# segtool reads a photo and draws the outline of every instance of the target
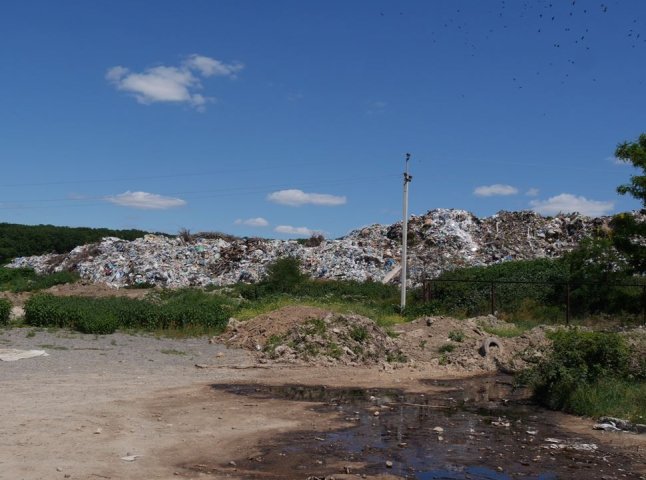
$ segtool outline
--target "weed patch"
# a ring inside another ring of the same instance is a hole
[[[183,351],[174,349],[163,349],[159,351],[163,354],[172,355],[186,355],[187,353]]]
[[[9,319],[12,306],[11,302],[5,299],[0,299],[0,325],[5,325],[9,323]]]
[[[553,347],[551,354],[535,367],[522,373],[519,380],[532,386],[535,398],[541,403],[551,408],[581,415],[613,415],[641,421],[646,417],[646,401],[644,395],[646,391],[646,373],[643,366],[636,366],[630,361],[632,353],[622,337],[616,334],[569,330],[552,333]]]
[[[447,343],[442,345],[438,348],[438,352],[441,353],[449,353],[455,350],[455,346],[456,345]]]
[[[449,332],[448,337],[451,341],[458,342],[463,342],[465,338],[465,333],[461,330],[453,330]]]
[[[119,328],[148,330],[181,329],[195,327],[222,330],[226,324],[231,309],[219,297],[198,291],[180,291],[161,296],[156,300],[138,300],[120,297],[96,298],[60,297],[44,294],[34,295],[25,303],[25,321],[28,325],[45,327],[66,328],[99,335],[112,333]]]

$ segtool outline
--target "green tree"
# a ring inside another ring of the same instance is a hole
[[[625,162],[630,162],[634,167],[642,170],[642,173],[646,172],[646,133],[642,133],[636,142],[624,142],[618,145],[615,151],[615,157]],[[642,202],[642,206],[646,209],[646,175],[632,175],[630,179],[630,183],[621,185],[617,189],[618,193],[623,194],[629,194]]]
[[[284,257],[276,260],[267,267],[266,276],[263,282],[269,290],[274,293],[291,293],[301,284],[306,280],[307,276],[301,272],[299,259],[292,257]]]

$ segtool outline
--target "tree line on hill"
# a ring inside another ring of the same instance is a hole
[[[126,240],[133,240],[143,236],[149,232],[134,229],[118,230],[103,228],[71,227],[65,227],[49,225],[37,225],[33,226],[7,223],[0,223],[0,265],[6,263],[15,257],[37,255],[49,253],[67,253],[77,246],[100,241],[104,237],[116,237]]]

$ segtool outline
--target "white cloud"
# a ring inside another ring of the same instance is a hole
[[[565,213],[578,212],[584,215],[595,217],[607,214],[614,208],[614,203],[601,201],[589,200],[582,196],[578,196],[566,193],[561,194],[543,201],[539,200],[532,200],[530,204],[533,210],[544,215],[555,215],[561,212]]]
[[[474,189],[473,194],[477,196],[482,196],[486,197],[491,196],[503,196],[514,195],[518,193],[518,189],[514,187],[509,185],[497,184],[486,186],[480,186]]]
[[[367,103],[367,114],[371,115],[376,113],[380,113],[383,112],[387,105],[387,103],[383,101],[372,101]]]
[[[268,200],[275,203],[291,206],[299,206],[307,204],[326,206],[335,206],[344,205],[347,201],[346,196],[337,196],[328,194],[312,193],[307,193],[297,189],[287,189],[270,193],[267,197]]]
[[[317,232],[306,227],[295,227],[287,225],[280,225],[274,228],[274,232],[280,233],[294,235],[310,236]]]
[[[237,62],[226,64],[218,60],[209,57],[193,54],[184,63],[184,65],[189,68],[197,70],[205,77],[216,76],[222,76],[234,78],[244,67],[243,63]]]
[[[112,196],[105,197],[106,201],[122,206],[143,209],[166,209],[184,206],[188,203],[185,200],[178,198],[164,196],[156,194],[138,191],[138,192],[125,191],[124,193]]]
[[[253,218],[250,218],[245,220],[239,219],[235,220],[234,224],[238,225],[242,225],[254,227],[265,227],[269,225],[269,222],[265,219],[261,217],[257,217]]]
[[[119,90],[133,94],[139,103],[146,104],[162,102],[186,103],[202,111],[207,103],[214,102],[213,98],[197,93],[203,87],[199,77],[222,76],[234,78],[243,67],[241,63],[225,64],[213,58],[197,55],[192,55],[179,66],[160,66],[149,68],[142,72],[131,72],[128,68],[118,65],[107,70],[106,79]]]
[[[527,190],[525,194],[527,196],[531,196],[533,197],[538,196],[538,195],[540,191],[538,188],[531,188]]]

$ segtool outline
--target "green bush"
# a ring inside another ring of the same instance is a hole
[[[362,343],[367,340],[369,335],[367,330],[366,327],[362,326],[355,326],[351,328],[350,332],[350,336],[353,340],[357,342]]]
[[[628,399],[635,397],[646,389],[643,379],[644,372],[631,369],[631,352],[621,335],[610,333],[586,332],[572,330],[555,332],[552,336],[553,344],[552,352],[540,363],[520,376],[520,380],[531,385],[536,399],[541,403],[551,408],[584,415],[613,414],[630,411],[632,415],[646,415],[646,407],[643,400],[632,407]]]
[[[74,297],[58,297],[45,294],[35,295],[25,303],[25,320],[28,325],[63,327],[78,330],[85,333],[105,334],[114,332],[117,328],[126,328],[150,330],[171,329],[180,329],[190,327],[199,327],[207,329],[224,329],[230,314],[229,308],[221,298],[198,291],[170,294],[156,301],[131,299],[120,297],[96,298]]]
[[[6,325],[9,321],[10,314],[12,306],[11,302],[9,300],[0,298],[0,325]]]
[[[72,283],[78,281],[79,277],[76,273],[68,272],[57,272],[46,275],[37,275],[34,270],[25,268],[16,269],[0,267],[0,290],[17,292],[34,291],[48,288],[59,284]]]
[[[449,353],[455,350],[455,346],[456,345],[447,343],[442,345],[438,348],[438,352],[441,353]]]
[[[292,293],[298,285],[304,282],[307,277],[300,271],[300,262],[297,258],[291,257],[284,257],[276,260],[267,267],[266,276],[262,283],[270,293]]]
[[[451,340],[457,342],[463,342],[465,338],[465,333],[461,330],[453,330],[449,332],[448,337]]]

